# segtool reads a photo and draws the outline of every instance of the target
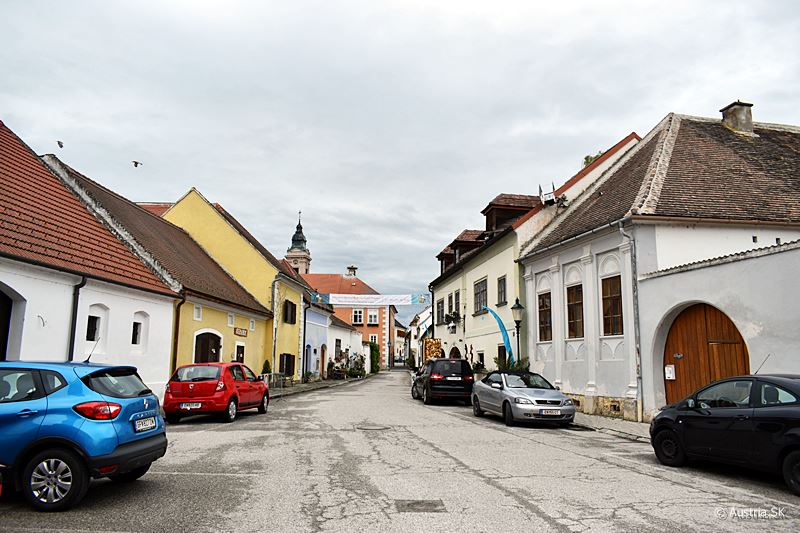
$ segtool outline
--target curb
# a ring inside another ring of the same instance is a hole
[[[590,425],[573,422],[574,426],[590,429],[594,431],[602,432],[610,435],[629,440],[638,442],[651,443],[650,438],[609,428],[592,426]]]
[[[336,381],[322,385],[317,387],[299,390],[283,389],[282,393],[270,394],[270,401],[279,399],[294,395],[313,392],[333,388],[339,387],[350,384],[358,383],[362,383],[366,381],[376,374],[367,374],[364,378],[358,379],[352,379]]]

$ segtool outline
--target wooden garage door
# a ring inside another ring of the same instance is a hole
[[[726,315],[714,307],[706,304],[696,304],[680,313],[671,326],[666,343],[664,358],[664,365],[675,365],[675,380],[665,380],[665,389],[668,403],[673,403],[682,399],[699,388],[715,380],[736,375],[749,374],[749,358],[746,346],[736,327]]]

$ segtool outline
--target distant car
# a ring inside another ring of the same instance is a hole
[[[650,426],[651,442],[658,461],[668,466],[681,466],[689,459],[709,460],[748,467],[782,474],[787,485],[795,494],[800,494],[800,375],[758,375],[732,377],[712,383],[679,402],[665,407],[652,419]]]
[[[481,417],[487,412],[502,416],[506,425],[510,426],[520,420],[553,422],[566,427],[574,421],[575,411],[574,402],[539,374],[527,372],[505,372],[495,371],[487,375],[483,380],[476,382],[473,388],[472,403],[474,416]]]
[[[107,477],[115,481],[130,482],[144,475],[154,461],[165,455],[167,444],[163,420],[160,414],[158,399],[139,377],[135,367],[80,363],[43,363],[9,361],[0,363],[0,471],[5,485],[13,484],[35,508],[44,511],[63,511],[77,504],[86,494],[91,478]]]
[[[234,422],[239,411],[256,407],[259,413],[267,413],[270,399],[268,385],[248,367],[240,363],[197,363],[179,367],[169,381],[166,387],[163,407],[167,421],[174,424],[179,422],[182,417],[197,414],[219,414],[226,422]]]
[[[472,387],[474,382],[474,375],[469,362],[463,359],[442,359],[429,359],[425,364],[415,375],[412,381],[411,394],[413,399],[422,399],[426,405],[431,403],[435,399],[449,398],[464,401],[468,406],[471,400]]]

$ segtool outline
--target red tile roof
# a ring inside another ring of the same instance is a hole
[[[31,149],[6,126],[0,121],[0,254],[107,281],[165,294],[176,295],[136,255],[89,211],[87,207],[42,162]]]
[[[335,315],[331,315],[331,325],[337,327],[354,331],[359,331],[355,327],[339,318]]]
[[[167,211],[175,204],[170,202],[138,202],[137,204],[141,207],[147,210],[153,214],[157,216],[162,217],[166,211]]]
[[[357,277],[351,277],[341,274],[302,274],[303,279],[318,293],[323,294],[379,294],[378,292]]]
[[[540,204],[540,200],[538,196],[532,195],[513,194],[503,193],[495,197],[480,213],[485,214],[489,209],[494,207],[505,208],[516,208],[529,209]]]

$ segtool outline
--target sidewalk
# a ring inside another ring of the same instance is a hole
[[[323,389],[331,388],[365,381],[376,374],[367,374],[365,378],[357,379],[333,380],[326,380],[307,383],[298,383],[292,386],[288,386],[281,389],[270,389],[270,399],[275,400],[297,394]]]
[[[607,417],[586,414],[578,412],[575,416],[574,424],[576,425],[590,428],[624,438],[650,443],[649,430],[649,424]]]

